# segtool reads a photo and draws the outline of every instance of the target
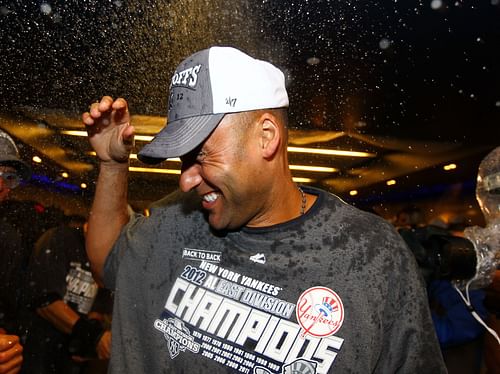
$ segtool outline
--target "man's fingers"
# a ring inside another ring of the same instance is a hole
[[[19,371],[22,360],[22,354],[23,348],[18,342],[17,336],[8,336],[6,335],[1,337],[0,342],[1,342],[0,361],[0,373],[16,373]]]
[[[91,116],[96,119],[101,117],[101,114],[109,110],[109,105],[103,104],[102,106],[100,101],[95,103],[91,104],[89,111]]]
[[[89,112],[84,112],[82,115],[82,120],[85,125],[90,126],[94,124],[94,121]]]
[[[113,98],[109,96],[103,96],[99,102],[97,104],[96,102],[98,109],[102,112],[109,111],[112,107],[114,103],[113,100]]]
[[[19,350],[21,351],[13,355],[10,359],[0,363],[0,373],[4,373],[17,372],[16,369],[19,370],[23,360],[22,354],[22,350]]]
[[[125,109],[126,110],[128,109],[127,106],[128,105],[126,100],[125,99],[120,97],[121,98],[117,98],[113,103],[112,101],[112,108],[116,110],[121,110]]]
[[[125,127],[122,133],[122,137],[124,144],[129,145],[133,145],[134,143],[134,136],[135,130],[133,126],[129,125]]]
[[[0,352],[7,350],[11,348],[19,343],[19,339],[17,336],[13,335],[1,335],[0,338]]]
[[[110,114],[114,111],[123,111],[125,114],[128,110],[128,105],[125,99],[119,98],[113,101],[113,98],[109,96],[105,96],[99,101],[95,102],[91,104],[88,111],[83,113],[82,117],[84,124],[89,125],[93,125],[96,119],[98,119],[102,117],[105,112]]]
[[[91,117],[96,119],[101,117],[102,113],[109,112],[114,109],[113,108],[113,98],[109,96],[103,96],[100,100],[95,102],[91,104],[89,108],[89,112]]]

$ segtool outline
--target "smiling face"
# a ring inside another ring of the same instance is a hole
[[[264,204],[259,196],[263,187],[257,182],[261,166],[258,137],[255,136],[257,130],[253,123],[242,123],[249,117],[238,114],[230,114],[225,116],[216,129],[202,145],[188,154],[182,157],[182,172],[179,183],[182,190],[186,192],[193,189],[202,199],[202,206],[208,212],[209,222],[212,227],[219,230],[224,229],[233,229],[247,225],[253,225],[258,219]]]

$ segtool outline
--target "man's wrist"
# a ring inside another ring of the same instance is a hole
[[[100,169],[103,170],[108,170],[113,171],[111,170],[122,171],[128,171],[129,163],[129,159],[127,159],[123,161],[122,162],[114,160],[100,160]]]
[[[95,356],[95,350],[97,345],[105,330],[104,329],[99,321],[94,319],[89,319],[85,317],[80,317],[74,325],[70,337],[69,350],[71,354],[84,357]]]

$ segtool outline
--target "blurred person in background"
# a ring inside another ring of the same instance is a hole
[[[17,329],[17,315],[19,304],[19,292],[21,280],[23,258],[26,251],[22,244],[22,237],[17,228],[10,223],[4,210],[0,219],[0,263],[2,267],[0,274],[0,373],[18,373],[22,360],[22,347],[19,342],[19,338],[14,335]],[[30,166],[20,159],[18,149],[12,138],[5,132],[0,129],[0,204],[8,199],[10,191],[19,186],[21,180],[29,180],[31,173]]]
[[[85,249],[85,217],[69,216],[64,224],[48,229],[36,242],[27,271],[27,283],[24,302],[26,306],[21,313],[22,334],[24,338],[24,354],[23,373],[80,374],[84,373],[90,361],[97,359],[107,360],[110,354],[111,332],[105,328],[102,317],[92,309],[99,290],[92,276]]]
[[[438,243],[445,243],[447,239],[462,238],[465,225],[461,216],[453,217],[448,224],[441,219],[434,219],[427,223],[424,212],[418,206],[407,206],[399,211],[396,216],[395,225],[415,256],[421,272],[426,282],[429,303],[432,319],[447,368],[449,374],[477,374],[481,371],[482,349],[482,341],[485,331],[484,327],[474,318],[467,306],[456,291],[441,266],[444,266],[445,260]],[[481,318],[486,318],[486,310],[484,304],[484,290],[476,289],[469,292],[471,304]],[[442,263],[434,261],[435,255],[439,252],[439,258],[443,259]]]

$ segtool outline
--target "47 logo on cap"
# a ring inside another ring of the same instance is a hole
[[[341,299],[335,292],[328,288],[319,286],[310,288],[302,293],[297,303],[296,314],[298,322],[302,329],[301,334],[304,336],[308,334],[312,336],[321,337],[326,337],[335,334],[342,326],[344,318],[344,308]]]

